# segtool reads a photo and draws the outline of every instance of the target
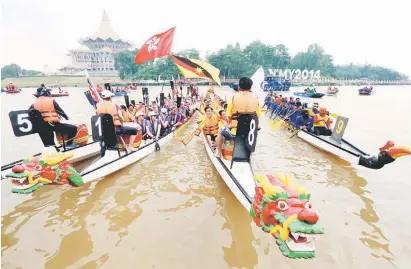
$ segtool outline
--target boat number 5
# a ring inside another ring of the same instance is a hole
[[[250,146],[253,146],[255,141],[255,137],[256,123],[255,119],[252,119],[250,123],[250,128],[248,136],[248,142]]]
[[[22,114],[18,114],[17,117],[17,122],[20,127],[19,128],[20,131],[24,133],[28,133],[28,132],[32,131],[33,127],[31,122],[29,119],[29,115],[28,113],[24,113]]]
[[[103,136],[102,135],[101,121],[101,117],[99,117],[95,123],[95,125],[98,129],[99,137]]]
[[[342,120],[340,120],[337,125],[337,129],[336,132],[337,134],[341,133],[341,132],[343,129],[344,125],[344,121]]]

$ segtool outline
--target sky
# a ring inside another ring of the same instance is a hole
[[[242,48],[256,39],[268,44],[285,44],[292,55],[307,49],[309,44],[318,43],[325,49],[326,53],[333,55],[336,64],[369,64],[388,67],[411,76],[411,40],[410,29],[411,21],[409,0],[392,0],[388,1],[368,0],[301,0],[284,1],[270,0],[254,0],[250,1],[234,0],[209,0],[205,1],[173,0],[126,0],[1,0],[0,45],[0,66],[15,63],[26,69],[42,70],[45,64],[52,70],[71,64],[67,50],[79,47],[78,39],[91,35],[97,30],[102,17],[103,9],[106,9],[114,30],[121,36],[130,41],[138,48],[151,36],[176,26],[173,48],[174,53],[182,49],[197,48],[203,56],[208,52],[214,52],[230,43],[239,42]]]

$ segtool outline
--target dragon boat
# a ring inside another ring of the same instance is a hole
[[[247,114],[239,114],[237,133],[235,139],[224,143],[221,159],[214,156],[214,151],[203,132],[202,136],[207,153],[214,166],[228,187],[239,201],[250,213],[256,225],[265,232],[273,236],[283,255],[289,258],[313,258],[316,256],[314,242],[325,231],[318,222],[319,218],[310,201],[311,194],[303,188],[294,185],[292,176],[278,173],[274,175],[268,175],[254,174],[251,164],[251,155],[256,147],[258,119],[255,115]]]
[[[73,140],[73,146],[67,147],[68,138],[67,134],[63,135],[59,133],[55,133],[56,139],[59,145],[54,147],[48,147],[47,152],[51,153],[64,152],[74,154],[71,158],[71,163],[79,162],[97,155],[100,153],[100,148],[98,142],[93,141],[86,124],[76,124],[77,128],[77,133]],[[42,119],[41,114],[38,110],[21,110],[19,111],[10,111],[9,116],[14,134],[17,137],[25,136],[39,133],[44,123]],[[20,165],[24,163],[24,159],[21,159],[2,166],[1,165],[2,176],[7,173],[16,165]],[[33,154],[33,157],[37,157],[41,155],[41,153]]]
[[[282,119],[280,120],[284,122],[285,129],[289,130],[293,133],[292,137],[296,136],[315,147],[321,150],[331,154],[339,158],[347,161],[354,165],[358,165],[372,169],[381,169],[386,165],[393,162],[400,157],[404,156],[411,155],[411,149],[403,146],[398,146],[392,141],[388,141],[383,147],[379,148],[379,153],[375,155],[371,155],[365,152],[343,138],[344,133],[348,123],[348,118],[338,116],[332,132],[332,136],[327,136],[317,135],[309,131],[303,130]]]
[[[101,148],[101,155],[89,165],[80,171],[80,173],[85,183],[101,178],[121,169],[140,160],[153,152],[160,150],[162,146],[169,142],[178,131],[182,129],[190,123],[194,117],[186,118],[183,124],[174,130],[162,137],[157,139],[147,140],[143,143],[141,132],[139,132],[134,141],[133,146],[139,148],[135,151],[127,152],[126,146],[129,142],[129,136],[123,135],[119,136],[115,134],[111,115],[108,114],[96,115],[92,117],[92,126],[97,126],[93,130],[93,136],[100,142]]]
[[[72,164],[80,158],[75,156],[76,152],[54,152],[52,147],[48,147],[44,153],[31,157],[27,158],[9,165],[2,173],[2,179],[10,179],[13,185],[12,191],[18,193],[29,193],[37,189],[45,184],[65,184],[70,183],[71,185],[78,186],[104,177],[138,161],[155,151],[159,151],[163,145],[170,141],[175,134],[190,122],[194,117],[187,118],[181,126],[157,140],[148,140],[144,144],[141,133],[138,134],[133,144],[134,147],[139,147],[136,151],[128,152],[125,147],[129,142],[130,136],[124,135],[116,135],[113,123],[112,116],[107,114],[93,116],[91,122],[92,122],[93,144],[97,148],[97,152],[94,152],[94,156],[100,154],[100,156],[78,172]],[[57,163],[62,162],[62,168]],[[70,158],[70,162],[64,161]]]

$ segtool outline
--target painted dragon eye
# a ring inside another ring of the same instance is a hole
[[[277,206],[279,209],[283,211],[288,209],[289,207],[288,203],[286,201],[280,200],[282,201],[278,201]]]
[[[42,166],[38,164],[35,166],[36,171],[37,170],[41,170],[42,168]]]
[[[311,209],[312,207],[311,201],[310,203],[309,201],[305,203],[304,207],[308,209]]]

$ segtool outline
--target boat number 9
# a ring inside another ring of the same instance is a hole
[[[248,142],[250,146],[254,145],[255,139],[256,122],[255,119],[252,119],[250,123],[250,128],[248,136]]]
[[[344,125],[344,121],[342,120],[340,120],[337,125],[337,129],[336,132],[337,134],[341,133],[341,132],[343,129]]]
[[[19,126],[19,130],[23,132],[23,133],[27,133],[31,131],[33,127],[31,122],[29,119],[29,115],[28,113],[24,113],[22,114],[18,114],[17,117],[17,122],[20,127]]]
[[[99,117],[95,123],[95,125],[98,129],[99,137],[103,136],[102,135],[101,121],[101,117]]]

